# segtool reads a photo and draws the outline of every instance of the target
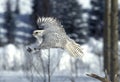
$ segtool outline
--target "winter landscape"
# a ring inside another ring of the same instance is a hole
[[[109,38],[105,39],[105,35],[104,30],[105,25],[107,26],[106,22],[104,19],[106,5],[105,1],[107,2],[107,0],[67,0],[68,1],[62,0],[0,0],[0,82],[101,82],[101,80],[96,79],[87,75],[88,74],[95,74],[99,76],[104,77],[106,76],[105,69],[108,71],[109,80],[112,80],[112,82],[120,82],[120,41],[120,37],[118,36],[118,42],[116,42],[117,46],[115,46],[115,51],[117,47],[118,48],[117,52],[113,51],[113,52],[117,54],[118,63],[112,63],[116,66],[118,65],[119,70],[115,73],[117,76],[114,81],[110,78],[112,77],[111,71],[112,67],[109,72],[109,65],[105,62],[110,59],[109,58],[105,60],[105,51],[109,50],[107,43],[108,42],[109,44]],[[36,39],[32,34],[34,30],[39,29],[44,29],[38,25],[36,21],[37,21],[38,16],[41,17],[54,17],[60,20],[60,21],[64,28],[68,36],[74,40],[79,44],[80,44],[84,54],[82,57],[77,57],[75,58],[71,56],[68,52],[60,48],[54,48],[38,50],[38,51],[34,50],[35,47],[39,45]],[[120,10],[120,0],[118,0],[118,13]],[[119,21],[120,16],[118,16],[118,28],[119,26],[120,22]],[[119,36],[120,31],[119,27],[117,31],[118,33]],[[111,33],[111,37],[113,32],[114,35],[114,28]],[[115,44],[111,41],[111,46]],[[110,39],[114,39],[117,35],[113,37]],[[110,32],[106,31],[105,32],[109,33]],[[114,23],[114,18],[113,21]]]

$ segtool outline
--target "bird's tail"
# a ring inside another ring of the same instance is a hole
[[[74,41],[72,40],[68,40],[66,46],[65,44],[65,48],[71,56],[76,57],[80,57],[78,56],[82,57],[84,54],[82,50],[81,46]]]

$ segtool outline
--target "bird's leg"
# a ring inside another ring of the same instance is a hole
[[[40,51],[41,49],[41,45],[34,47],[35,52],[36,51]]]
[[[40,46],[36,46],[34,47],[29,47],[28,46],[27,51],[31,53],[33,52],[36,52],[41,50]]]
[[[28,52],[32,52],[33,51],[29,46],[27,49]]]
[[[35,51],[38,51],[42,48],[39,47],[34,48]]]

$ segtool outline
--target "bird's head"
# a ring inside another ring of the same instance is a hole
[[[33,32],[33,36],[37,38],[44,36],[43,35],[44,30],[36,30],[34,31]]]

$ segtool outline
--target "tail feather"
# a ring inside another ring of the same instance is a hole
[[[84,53],[83,52],[81,46],[72,40],[70,42],[68,39],[66,46],[65,44],[65,48],[71,56],[76,57],[82,57]]]

